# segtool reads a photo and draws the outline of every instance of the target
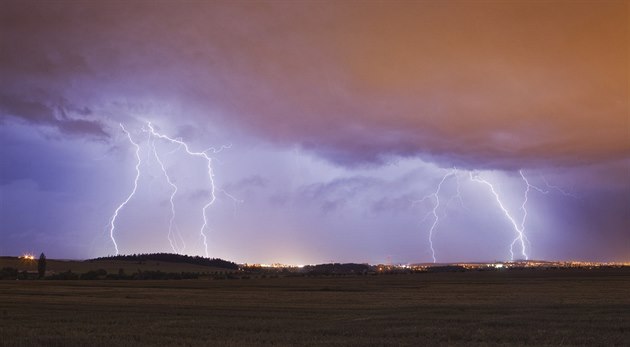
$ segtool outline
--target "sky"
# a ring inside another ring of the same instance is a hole
[[[82,259],[117,254],[172,252],[222,258],[238,262],[305,264],[329,262],[404,263],[507,260],[516,259],[630,261],[630,108],[629,5],[627,1],[341,1],[178,1],[2,1],[0,12],[0,255],[45,252],[49,258]]]

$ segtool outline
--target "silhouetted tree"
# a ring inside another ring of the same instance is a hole
[[[98,260],[115,260],[134,261],[140,264],[146,261],[168,262],[177,263],[186,263],[207,266],[223,268],[234,270],[238,270],[238,266],[236,263],[216,258],[206,258],[198,256],[192,256],[167,253],[153,253],[151,254],[144,254],[122,255],[113,256],[91,259],[91,261]]]
[[[38,270],[39,278],[43,278],[45,274],[46,268],[46,257],[44,253],[41,253],[41,254],[38,260]]]

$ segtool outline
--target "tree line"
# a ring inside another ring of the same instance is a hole
[[[182,263],[198,265],[236,270],[240,267],[235,263],[218,258],[207,258],[199,256],[192,256],[169,253],[149,253],[145,254],[119,255],[113,256],[101,257],[88,260],[88,261],[111,260],[136,261],[158,261],[176,263]]]

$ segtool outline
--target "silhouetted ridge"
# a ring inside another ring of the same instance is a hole
[[[217,258],[208,258],[197,256],[192,256],[168,253],[152,253],[148,254],[119,255],[115,256],[101,257],[88,260],[88,261],[105,260],[141,261],[158,261],[176,263],[183,263],[214,267],[237,270],[238,266],[236,263]]]
[[[368,264],[344,263],[345,264],[337,263],[330,263],[326,264],[310,265],[304,267],[305,271],[311,274],[361,274],[369,272],[371,269]]]

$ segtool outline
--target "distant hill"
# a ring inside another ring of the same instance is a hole
[[[310,265],[304,267],[304,271],[310,274],[363,274],[369,272],[372,268],[367,264],[345,263],[344,264],[338,263],[330,263],[326,264]]]
[[[208,258],[197,256],[192,256],[169,253],[150,253],[148,254],[118,255],[116,256],[101,257],[87,260],[89,262],[106,261],[110,260],[127,261],[154,261],[175,263],[189,264],[234,270],[238,270],[238,266],[236,263],[217,258]]]
[[[76,274],[83,274],[89,272],[104,270],[109,274],[123,273],[129,275],[136,273],[162,272],[167,273],[225,274],[238,272],[238,266],[234,263],[225,260],[163,254],[146,254],[138,255],[106,257],[87,260],[61,260],[48,258],[46,270],[48,274],[72,272]],[[16,257],[0,256],[0,269],[9,268],[15,269],[20,272],[24,271],[37,273],[37,259],[28,259]]]

